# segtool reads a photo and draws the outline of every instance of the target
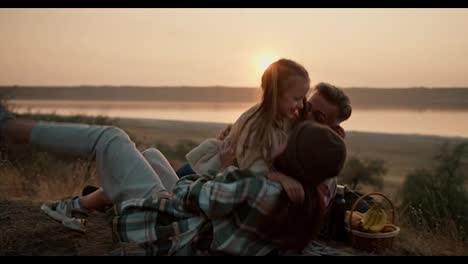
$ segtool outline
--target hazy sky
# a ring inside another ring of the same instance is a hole
[[[313,83],[324,81],[341,86],[399,87],[418,86],[436,87],[445,86],[468,86],[468,9],[1,9],[0,14],[0,85],[142,85],[146,86],[173,85],[197,85],[258,86],[263,65],[281,57],[290,58],[302,63],[308,70]]]

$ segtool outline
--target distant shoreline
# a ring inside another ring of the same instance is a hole
[[[127,86],[86,86],[64,87],[0,86],[0,99],[13,100],[63,100],[86,101],[92,100],[103,101],[136,101],[187,102],[210,103],[256,103],[260,97],[260,89],[218,86],[200,87],[183,86],[179,87],[149,87]],[[468,110],[468,88],[353,88],[344,88],[355,109],[399,109],[423,111],[428,110]]]

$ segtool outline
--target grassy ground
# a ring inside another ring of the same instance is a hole
[[[114,246],[111,240],[110,231],[102,214],[95,214],[91,219],[88,234],[82,235],[67,230],[40,212],[39,207],[41,201],[61,198],[71,195],[78,195],[85,184],[99,185],[99,182],[95,174],[94,162],[44,153],[27,146],[18,146],[3,154],[0,161],[0,227],[0,255],[106,255]],[[389,171],[385,179],[385,193],[397,201],[397,192],[402,183],[407,172],[417,168],[430,167],[433,156],[444,141],[458,142],[462,139],[453,139],[412,135],[390,135],[355,132],[349,132],[346,140],[350,154],[357,154],[361,157],[385,159]],[[184,162],[183,158],[189,145],[179,144],[185,140],[194,144],[210,137],[214,137],[226,124],[182,122],[175,121],[126,119],[112,120],[104,118],[75,117],[70,120],[66,118],[58,121],[69,121],[99,124],[115,124],[128,132],[141,151],[152,145],[171,152],[171,163],[176,169]],[[401,222],[402,231],[395,243],[393,250],[385,253],[387,255],[468,255],[468,246],[457,240],[446,230],[415,230]],[[29,116],[47,120],[47,116]]]
[[[15,199],[9,198],[8,200],[0,198],[0,222],[2,235],[0,237],[0,255],[25,255],[48,256],[92,255],[105,255],[117,247],[112,242],[110,228],[102,228],[108,225],[102,213],[97,213],[91,218],[87,225],[87,233],[83,234],[71,231],[48,217],[39,210],[40,202],[22,199]]]

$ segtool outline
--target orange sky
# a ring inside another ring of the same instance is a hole
[[[468,9],[0,9],[0,85],[141,85],[148,86],[171,85],[195,85],[258,86],[264,65],[280,57],[291,58],[303,64],[309,71],[313,83],[324,81],[341,86],[399,87],[420,86],[435,87],[468,86]]]

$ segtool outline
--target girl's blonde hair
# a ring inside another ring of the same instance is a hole
[[[241,155],[244,155],[247,150],[259,148],[262,157],[270,167],[271,165],[271,157],[262,151],[263,148],[271,149],[270,134],[272,133],[278,113],[278,99],[287,89],[288,80],[292,77],[297,77],[304,78],[305,82],[310,82],[309,74],[303,66],[293,60],[285,59],[281,59],[271,64],[270,64],[263,74],[261,79],[262,97],[259,108],[250,116],[246,120],[242,125],[240,131],[250,122],[253,122],[251,126],[248,126],[248,130],[245,139],[241,148]]]

